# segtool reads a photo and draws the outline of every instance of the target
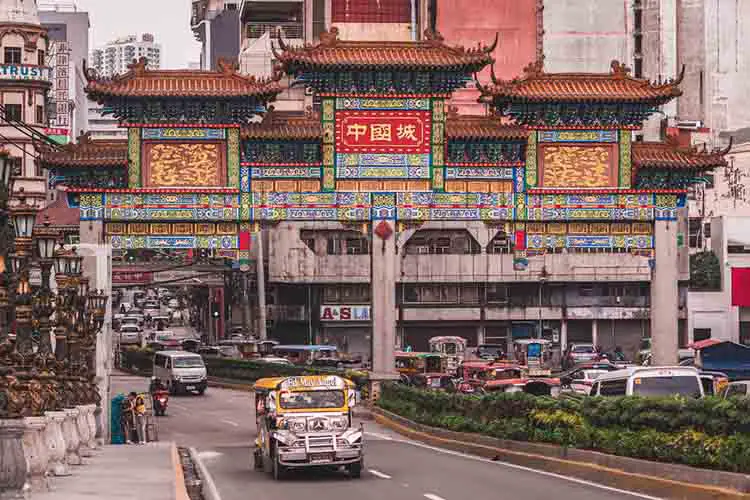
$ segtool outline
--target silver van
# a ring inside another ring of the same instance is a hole
[[[207,371],[201,356],[194,353],[183,351],[161,351],[154,354],[153,369],[153,376],[159,379],[168,389],[171,394],[183,392],[196,392],[201,395],[205,392],[207,385]]]
[[[685,397],[699,399],[704,397],[704,390],[698,370],[694,367],[672,366],[665,367],[632,367],[601,374],[595,381],[590,392],[590,396],[663,396],[680,395]]]

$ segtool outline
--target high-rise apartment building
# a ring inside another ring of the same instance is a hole
[[[135,35],[131,35],[111,41],[102,47],[93,50],[90,59],[89,64],[97,73],[101,77],[109,77],[128,72],[128,67],[135,60],[146,57],[148,69],[161,69],[161,45],[155,42],[154,34],[144,33],[140,39]]]

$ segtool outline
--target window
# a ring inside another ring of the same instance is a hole
[[[701,232],[703,224],[701,218],[689,218],[689,248],[702,248],[702,236]]]
[[[34,170],[34,176],[38,177],[42,177],[43,173],[41,163],[39,160],[35,159],[33,160]]]
[[[711,338],[711,328],[693,328],[693,338],[694,342],[702,341]]]
[[[747,386],[743,383],[736,383],[730,385],[727,390],[726,395],[727,398],[732,397],[743,397],[747,395]]]
[[[633,395],[650,396],[662,396],[681,395],[696,398],[701,396],[701,390],[702,386],[698,377],[694,375],[682,375],[676,376],[636,377],[633,381]]]
[[[311,250],[315,253],[315,241],[314,234],[310,231],[302,231],[300,238],[303,243]]]
[[[709,223],[704,223],[703,228],[703,234],[704,238],[711,238],[711,224]]]
[[[627,379],[621,379],[623,380],[618,380],[602,381],[600,384],[600,396],[622,396],[626,395],[627,383]]]
[[[5,114],[6,120],[11,121],[23,121],[22,108],[22,104],[5,104],[4,106],[5,110]]]
[[[410,0],[332,0],[332,23],[409,23],[411,20],[411,15]]]
[[[413,237],[406,243],[405,252],[408,254],[435,254],[444,255],[451,254],[456,255],[479,254],[481,250],[480,246],[467,231],[428,231],[417,231]]]
[[[45,51],[43,50],[38,50],[37,53],[37,62],[38,66],[45,66],[46,64]]]
[[[37,105],[35,109],[35,115],[36,123],[40,124],[44,124],[44,106],[40,105]]]
[[[319,35],[325,30],[325,0],[313,0],[313,12],[312,16],[313,36],[314,39],[319,39]]]
[[[708,172],[706,172],[702,174],[702,176],[705,180],[704,189],[713,189],[715,185],[715,178],[714,173]]]
[[[487,289],[487,302],[490,303],[500,304],[504,304],[508,303],[509,297],[509,289],[507,285],[501,284],[488,284]]]
[[[496,235],[489,244],[487,248],[487,253],[492,254],[508,254],[512,252],[512,245],[511,240],[506,233],[501,231]]]
[[[5,47],[4,52],[4,64],[22,64],[22,49],[17,47]]]
[[[12,169],[11,171],[12,175],[17,176],[23,176],[22,167],[22,158],[18,157],[12,157],[7,160],[10,164]]]

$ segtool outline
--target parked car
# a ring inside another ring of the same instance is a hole
[[[574,392],[588,395],[592,387],[595,380],[602,374],[618,370],[618,366],[609,362],[588,362],[577,365],[568,371],[559,375],[562,390],[571,390]]]
[[[289,366],[294,366],[294,364],[287,359],[278,357],[268,356],[270,357],[263,357],[252,360],[257,363],[261,363],[278,365]]]
[[[660,396],[679,395],[699,399],[704,396],[703,384],[696,368],[688,367],[674,366],[670,367],[634,367],[614,371],[600,375],[594,383],[590,395],[595,396]]]
[[[599,354],[593,344],[589,343],[573,343],[568,345],[563,356],[562,364],[564,369],[568,369],[581,362],[594,361],[599,359]]]
[[[747,397],[750,393],[750,380],[744,380],[740,381],[734,381],[729,383],[723,392],[723,398],[738,397]]]

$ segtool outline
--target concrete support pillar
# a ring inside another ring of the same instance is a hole
[[[598,329],[599,325],[597,319],[593,319],[592,322],[592,343],[595,347],[599,345],[599,334]]]
[[[259,312],[258,319],[258,335],[261,340],[267,340],[267,318],[266,297],[265,276],[264,257],[263,232],[259,229],[256,234],[255,240],[257,247],[257,255],[256,268],[257,276],[258,298],[258,308]]]
[[[480,324],[477,328],[477,345],[480,345],[485,343],[485,326]]]
[[[566,319],[561,319],[560,338],[560,344],[561,352],[564,352],[567,346],[568,325]]]
[[[371,269],[372,323],[373,327],[372,338],[372,379],[377,380],[385,380],[397,378],[394,353],[396,342],[396,274],[397,264],[395,222],[389,219],[373,223],[372,230]]]
[[[651,283],[651,309],[652,365],[658,366],[675,365],[678,361],[678,266],[677,225],[675,221],[656,220],[654,225],[655,251]]]

